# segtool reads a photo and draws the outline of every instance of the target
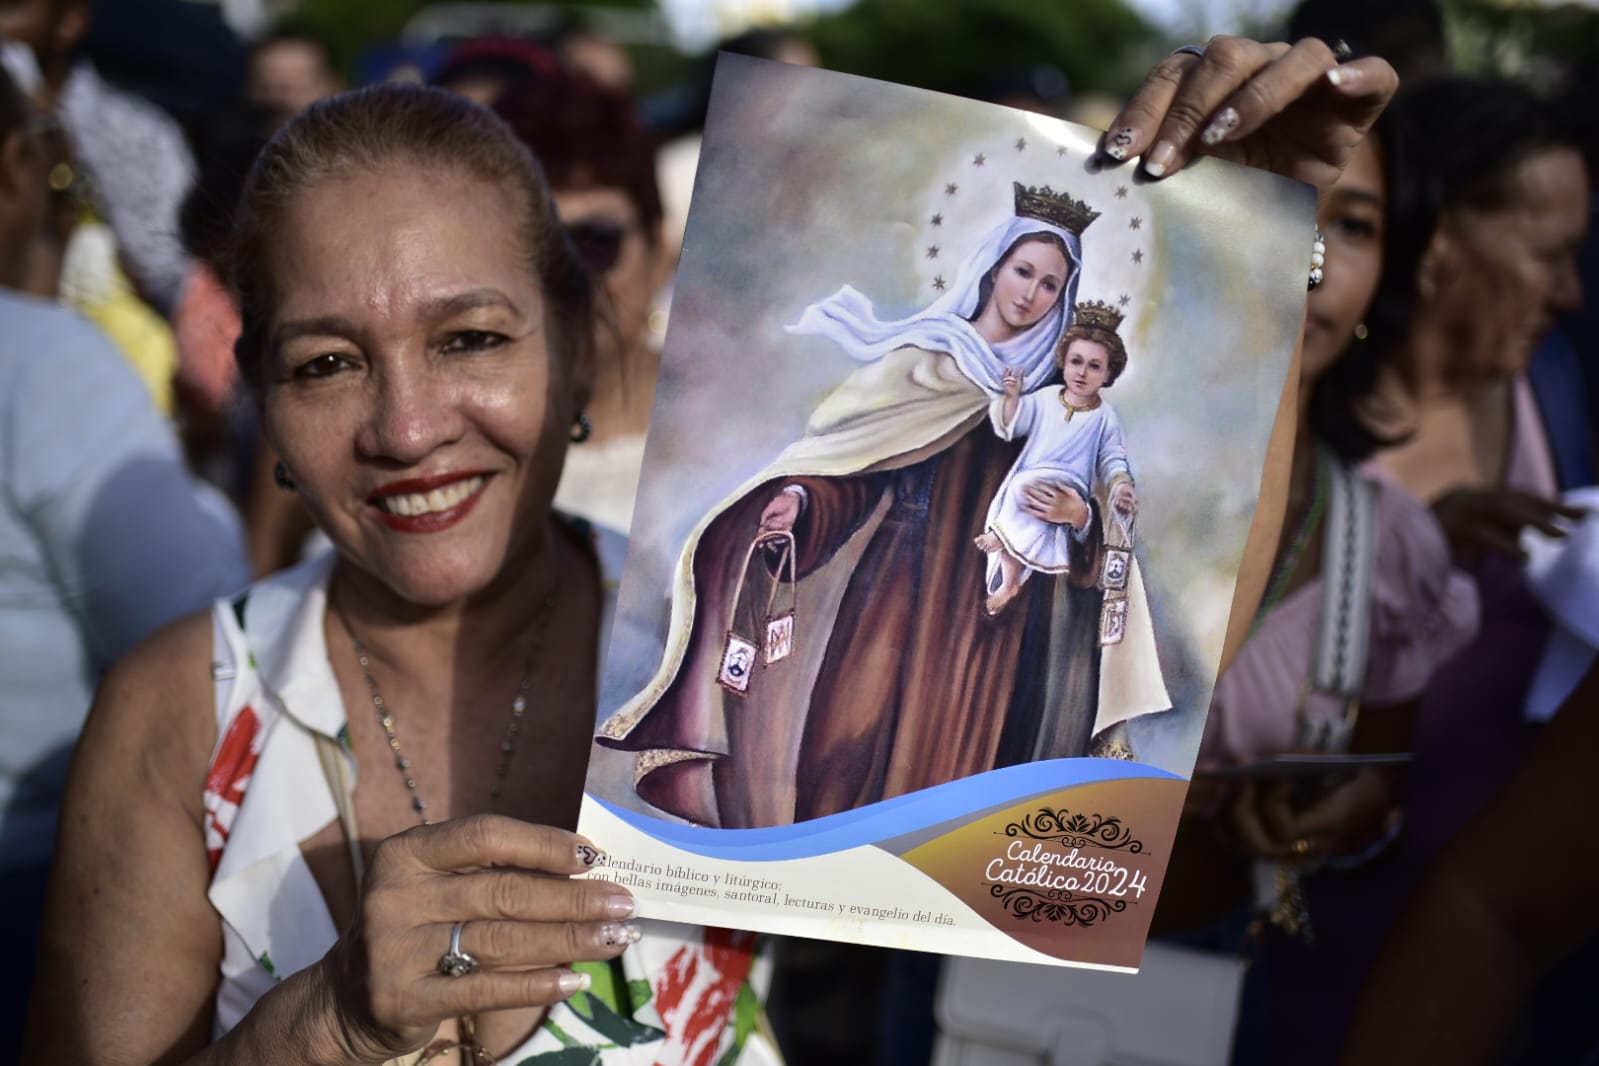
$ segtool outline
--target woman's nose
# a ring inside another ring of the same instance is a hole
[[[426,368],[407,368],[379,373],[374,382],[369,416],[360,443],[361,449],[368,457],[385,459],[404,464],[414,464],[424,459],[438,447],[451,441],[459,435],[459,414],[449,395],[449,390],[436,381]]]

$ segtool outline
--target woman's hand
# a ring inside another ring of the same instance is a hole
[[[1004,367],[1001,374],[1001,386],[1002,394],[1007,398],[1014,399],[1020,396],[1022,388],[1023,379],[1019,371],[1011,367]]]
[[[363,885],[355,921],[319,964],[327,985],[339,1042],[352,1061],[380,1062],[425,1046],[444,1019],[483,1012],[554,1004],[587,987],[587,978],[566,967],[569,962],[611,960],[637,939],[637,928],[624,922],[635,910],[628,891],[605,881],[571,879],[592,869],[601,854],[580,836],[489,814],[415,828],[385,840],[378,846]],[[463,923],[459,949],[477,959],[477,970],[455,978],[439,971],[456,923]]]
[[[1089,521],[1090,512],[1087,504],[1077,492],[1064,484],[1052,484],[1037,483],[1025,486],[1022,490],[1022,507],[1032,516],[1052,523],[1069,525],[1076,529],[1082,530]]]
[[[1254,859],[1311,859],[1350,854],[1386,831],[1398,811],[1390,778],[1381,769],[1365,768],[1335,785],[1307,805],[1295,805],[1292,781],[1245,782],[1224,812],[1217,828],[1230,848]]]
[[[1282,43],[1264,44],[1243,38],[1218,36],[1206,44],[1203,57],[1180,51],[1165,58],[1153,68],[1103,138],[1102,152],[1118,162],[1142,154],[1145,173],[1156,179],[1178,170],[1196,154],[1212,155],[1264,169],[1326,189],[1337,180],[1353,151],[1397,90],[1398,78],[1389,63],[1375,56],[1340,64],[1327,44],[1311,37],[1292,46]]]
[[[1522,528],[1531,527],[1550,537],[1566,537],[1570,521],[1580,521],[1588,514],[1587,510],[1531,493],[1514,490],[1478,490],[1462,489],[1451,492],[1434,502],[1432,509],[1453,552],[1473,562],[1485,551],[1497,552],[1518,561],[1525,561],[1526,555],[1519,544]]]
[[[799,493],[785,489],[777,494],[766,506],[761,515],[757,532],[762,535],[792,532],[802,510],[802,498]]]

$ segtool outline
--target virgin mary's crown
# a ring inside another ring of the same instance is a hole
[[[1014,211],[1017,216],[1037,219],[1078,235],[1101,214],[1082,201],[1077,200],[1064,192],[1056,192],[1048,185],[1036,187],[1014,182]]]

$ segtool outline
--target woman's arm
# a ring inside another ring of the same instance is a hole
[[[1341,1061],[1361,1065],[1446,1063],[1455,1066],[1493,1062],[1538,978],[1567,952],[1599,930],[1599,851],[1582,840],[1599,797],[1599,780],[1592,772],[1593,755],[1599,748],[1599,669],[1596,665],[1572,694],[1505,789],[1444,850],[1401,916],[1365,986]]]
[[[216,733],[209,676],[212,630],[209,615],[196,615],[167,628],[134,651],[107,675],[78,744],[61,819],[56,861],[46,911],[25,1063],[144,1063],[184,1061],[208,1042],[222,944],[219,922],[205,895],[209,878],[203,830],[202,784]]]
[[[569,876],[590,871],[598,853],[575,834],[490,815],[415,828],[383,841],[372,856],[354,919],[322,961],[279,983],[223,1040],[208,1048],[222,949],[221,922],[206,897],[210,875],[203,831],[202,786],[215,738],[209,670],[212,630],[209,616],[196,616],[160,633],[114,669],[103,686],[79,744],[65,803],[24,1062],[31,1064],[332,1064],[379,1063],[423,1046],[444,1019],[469,1013],[553,1004],[582,989],[584,979],[565,967],[572,960],[602,961],[616,957],[637,937],[623,922],[632,912],[631,896],[617,885]],[[468,922],[461,945],[483,964],[468,980],[446,979],[435,970],[454,922]]]

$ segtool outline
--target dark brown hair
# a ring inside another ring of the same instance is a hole
[[[540,165],[506,125],[488,110],[445,90],[414,85],[382,84],[336,95],[312,105],[277,132],[259,154],[247,178],[234,219],[230,247],[224,258],[225,272],[239,302],[244,327],[235,349],[242,375],[253,389],[262,387],[267,337],[276,302],[268,267],[267,248],[285,210],[298,196],[330,179],[408,164],[465,173],[513,193],[522,206],[521,217],[506,222],[520,228],[530,267],[542,290],[557,351],[568,358],[592,342],[592,290],[555,214]]]
[[[1063,367],[1069,345],[1074,341],[1083,340],[1099,343],[1107,350],[1107,375],[1102,387],[1109,388],[1126,368],[1128,358],[1124,344],[1118,333],[1098,325],[1081,324],[1075,321],[1067,328],[1058,344],[1056,354],[1057,365]]]

